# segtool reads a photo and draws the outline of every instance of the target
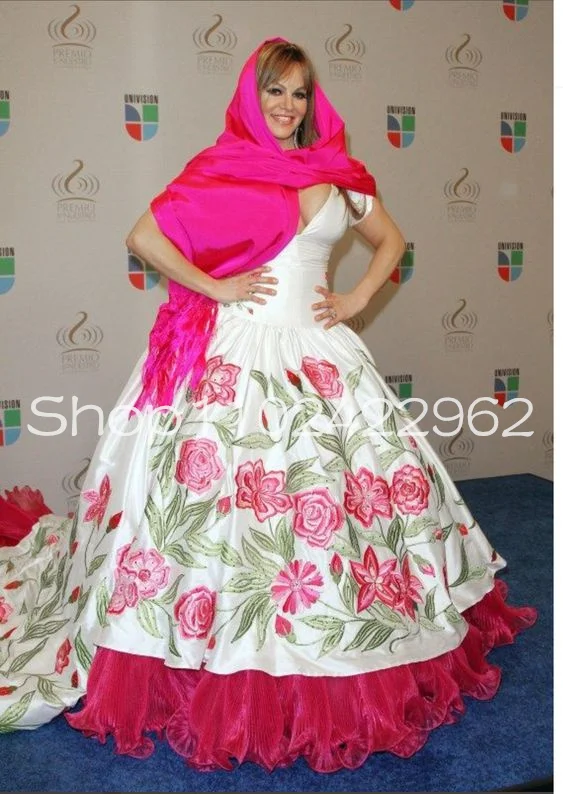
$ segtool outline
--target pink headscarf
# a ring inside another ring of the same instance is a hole
[[[253,269],[273,259],[295,237],[300,215],[297,189],[321,183],[327,183],[375,196],[375,181],[363,164],[347,154],[344,124],[318,84],[314,85],[315,127],[319,137],[310,147],[284,151],[268,128],[260,107],[256,75],[256,60],[264,43],[286,41],[280,37],[262,42],[243,66],[235,93],[226,112],[226,127],[215,144],[196,155],[178,176],[151,203],[151,209],[160,230],[191,263],[216,278],[233,275]],[[141,410],[146,404],[170,405],[176,390],[189,375],[189,387],[195,390],[205,371],[205,353],[213,333],[218,304],[212,299],[170,280],[168,302],[160,307],[149,338],[149,349],[143,370],[143,388],[135,406]]]

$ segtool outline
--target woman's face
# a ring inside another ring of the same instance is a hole
[[[294,148],[293,134],[305,116],[307,108],[307,96],[301,66],[295,64],[289,72],[277,81],[270,84],[261,92],[260,98],[262,111],[269,129],[284,150]]]

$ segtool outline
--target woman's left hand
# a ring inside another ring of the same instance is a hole
[[[322,286],[318,285],[314,289],[324,296],[324,300],[317,303],[312,304],[312,309],[318,314],[315,314],[315,320],[319,322],[327,320],[323,327],[327,330],[340,322],[356,315],[366,306],[359,297],[353,293],[347,293],[341,294],[333,292]]]

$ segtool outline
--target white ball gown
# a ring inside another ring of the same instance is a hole
[[[312,768],[324,772],[357,767],[375,750],[409,756],[421,747],[433,727],[452,721],[464,710],[463,695],[490,699],[499,685],[500,670],[484,658],[493,646],[509,642],[535,619],[535,609],[506,606],[506,586],[494,576],[506,563],[491,547],[427,439],[402,431],[412,420],[379,373],[364,342],[343,322],[326,331],[313,319],[314,285],[323,284],[332,247],[355,221],[335,187],[319,212],[270,264],[280,284],[264,306],[248,302],[220,306],[205,377],[196,391],[178,388],[171,412],[131,419],[126,408],[114,414],[94,452],[75,517],[41,516],[18,544],[0,547],[0,732],[40,726],[83,699],[81,710],[65,714],[72,726],[103,741],[112,733],[118,752],[144,757],[153,750],[152,731],[164,738],[196,769],[232,768],[234,762],[253,761],[270,770],[304,756]],[[131,407],[141,390],[142,356],[117,403]],[[27,490],[23,489],[2,499],[4,538]],[[367,212],[373,199],[351,192],[352,199]]]

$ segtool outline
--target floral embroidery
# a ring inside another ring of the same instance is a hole
[[[8,623],[7,622],[10,616],[13,612],[13,608],[7,601],[4,596],[0,596],[0,624]]]
[[[56,657],[55,672],[58,674],[62,674],[63,670],[69,665],[70,661],[69,656],[71,648],[71,644],[68,638],[67,638],[58,649]]]
[[[319,394],[323,397],[331,398],[340,397],[343,392],[343,385],[339,378],[339,371],[335,365],[325,360],[317,360],[311,357],[305,356],[302,360],[302,364],[301,368]]]
[[[418,515],[424,511],[428,506],[428,497],[430,490],[429,484],[420,468],[408,464],[403,466],[394,473],[391,488],[391,498],[402,514],[409,514]]]
[[[350,563],[353,576],[360,585],[357,610],[359,612],[369,608],[376,598],[391,608],[414,619],[414,602],[422,603],[423,599],[418,592],[423,583],[411,574],[406,554],[399,573],[397,569],[397,558],[387,560],[380,565],[373,548],[369,545],[364,555],[363,564],[355,562]]]
[[[90,504],[83,518],[84,522],[95,521],[98,525],[102,523],[110,497],[111,493],[110,481],[107,473],[103,478],[101,483],[99,492],[95,490],[88,490],[83,492],[83,497]]]
[[[108,612],[114,614],[120,614],[124,611],[126,607],[135,607],[139,600],[139,596],[136,584],[136,578],[135,574],[119,569],[116,572],[116,581],[113,593],[108,608]]]
[[[314,547],[327,548],[333,540],[333,534],[342,528],[345,518],[343,509],[336,502],[327,488],[317,487],[305,492],[298,493],[293,497],[295,510],[293,525],[294,532],[299,536],[305,539],[310,546]]]
[[[185,485],[197,494],[203,493],[211,488],[213,480],[219,479],[224,474],[224,467],[219,457],[217,444],[211,439],[189,439],[183,442],[180,451],[180,457],[177,463],[175,476],[177,481]]]
[[[219,355],[208,360],[206,372],[199,384],[194,396],[195,403],[204,403],[208,405],[217,402],[224,406],[232,403],[235,399],[235,387],[237,378],[240,371],[240,367],[233,364],[223,364],[223,356]]]
[[[320,596],[319,588],[323,586],[323,579],[315,565],[308,561],[292,560],[276,577],[271,588],[271,592],[273,599],[282,605],[282,611],[294,614],[302,609],[306,609],[316,602]]]
[[[394,511],[391,504],[389,487],[385,479],[380,476],[375,476],[366,467],[361,467],[355,476],[345,471],[346,488],[344,502],[345,509],[359,521],[366,528],[370,527],[376,514],[390,519]]]
[[[170,573],[170,566],[165,564],[165,558],[155,549],[141,550],[131,553],[131,543],[119,548],[117,556],[117,564],[115,574],[115,588],[108,607],[110,613],[119,614],[123,612],[126,607],[135,607],[140,599],[147,599],[152,598],[168,584]]]
[[[253,509],[257,518],[261,522],[277,514],[284,513],[291,508],[291,499],[285,492],[285,473],[281,471],[273,471],[265,472],[263,463],[261,459],[255,463],[250,461],[239,466],[235,477],[235,481],[237,485],[236,502],[237,507]]]
[[[179,624],[179,633],[186,639],[203,639],[207,637],[212,626],[215,614],[216,594],[204,586],[199,586],[183,594],[178,600],[174,607],[174,615]]]

